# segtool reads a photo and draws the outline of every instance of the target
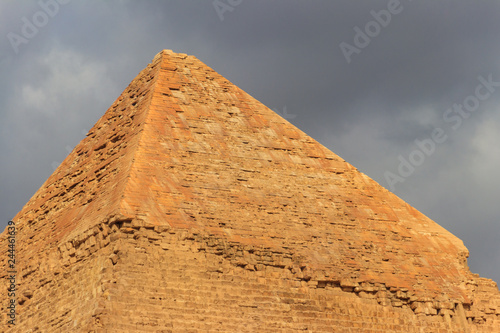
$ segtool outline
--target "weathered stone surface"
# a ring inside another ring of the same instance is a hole
[[[18,225],[18,325],[8,327],[4,316],[0,328],[4,332],[288,332],[292,331],[335,332],[500,332],[500,294],[495,283],[471,273],[466,264],[468,252],[461,241],[193,57],[164,50],[139,74],[82,141],[14,219]],[[5,232],[0,239],[0,247],[7,248]],[[2,314],[6,313],[7,302],[2,302]],[[6,289],[5,273],[0,288]]]

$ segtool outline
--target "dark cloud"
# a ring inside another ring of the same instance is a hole
[[[434,129],[442,128],[447,136],[412,174],[395,187],[395,193],[416,207],[462,239],[471,252],[469,263],[473,271],[500,282],[499,218],[500,214],[496,200],[499,196],[500,178],[496,175],[499,165],[500,87],[454,130],[443,118],[445,111],[474,93],[480,76],[500,81],[498,2],[471,3],[465,0],[432,2],[400,1],[400,12],[391,16],[390,22],[347,62],[339,45],[343,42],[354,45],[355,27],[362,29],[374,18],[372,13],[387,9],[389,1],[354,2],[350,1],[283,1],[244,0],[230,11],[222,12],[222,22],[211,1],[74,1],[58,6],[56,13],[15,51],[9,40],[9,32],[21,36],[25,18],[33,23],[34,16],[43,9],[38,1],[11,1],[0,3],[0,66],[1,190],[0,201],[2,226],[15,215],[60,162],[128,84],[156,53],[165,48],[194,55],[268,106],[295,115],[290,121],[386,187],[386,171],[397,172],[400,155],[406,158],[418,148],[415,141],[429,139]]]

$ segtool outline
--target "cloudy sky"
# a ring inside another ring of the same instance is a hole
[[[500,2],[382,0],[378,1],[207,0],[147,1],[42,0],[38,1],[1,0],[0,5],[0,222],[1,229],[20,209],[138,73],[162,48],[192,54],[364,172],[463,240],[470,251],[469,265],[473,272],[500,282],[500,177],[498,173],[500,166]]]

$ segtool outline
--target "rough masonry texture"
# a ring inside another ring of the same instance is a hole
[[[7,255],[2,256],[2,332],[433,332],[500,332],[500,293],[494,282],[471,273],[467,265],[468,251],[461,241],[192,56],[163,50],[131,83],[89,133],[13,219],[17,224],[17,264],[18,268],[17,325],[7,325]],[[6,253],[7,237],[5,231],[0,238],[0,248]]]

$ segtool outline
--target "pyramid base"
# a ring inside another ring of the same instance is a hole
[[[138,220],[113,218],[84,233],[76,239],[68,240],[58,248],[57,255],[45,255],[33,268],[33,272],[24,272],[20,291],[21,295],[32,295],[20,299],[18,323],[15,327],[1,329],[7,332],[259,332],[288,332],[299,331],[322,332],[473,332],[494,332],[500,325],[498,315],[482,316],[461,304],[453,304],[436,309],[435,302],[405,302],[391,296],[391,291],[381,288],[363,289],[341,281],[319,281],[308,276],[307,269],[299,274],[295,271],[304,269],[288,263],[287,255],[275,249],[229,242],[219,237],[186,230],[154,226]]]

